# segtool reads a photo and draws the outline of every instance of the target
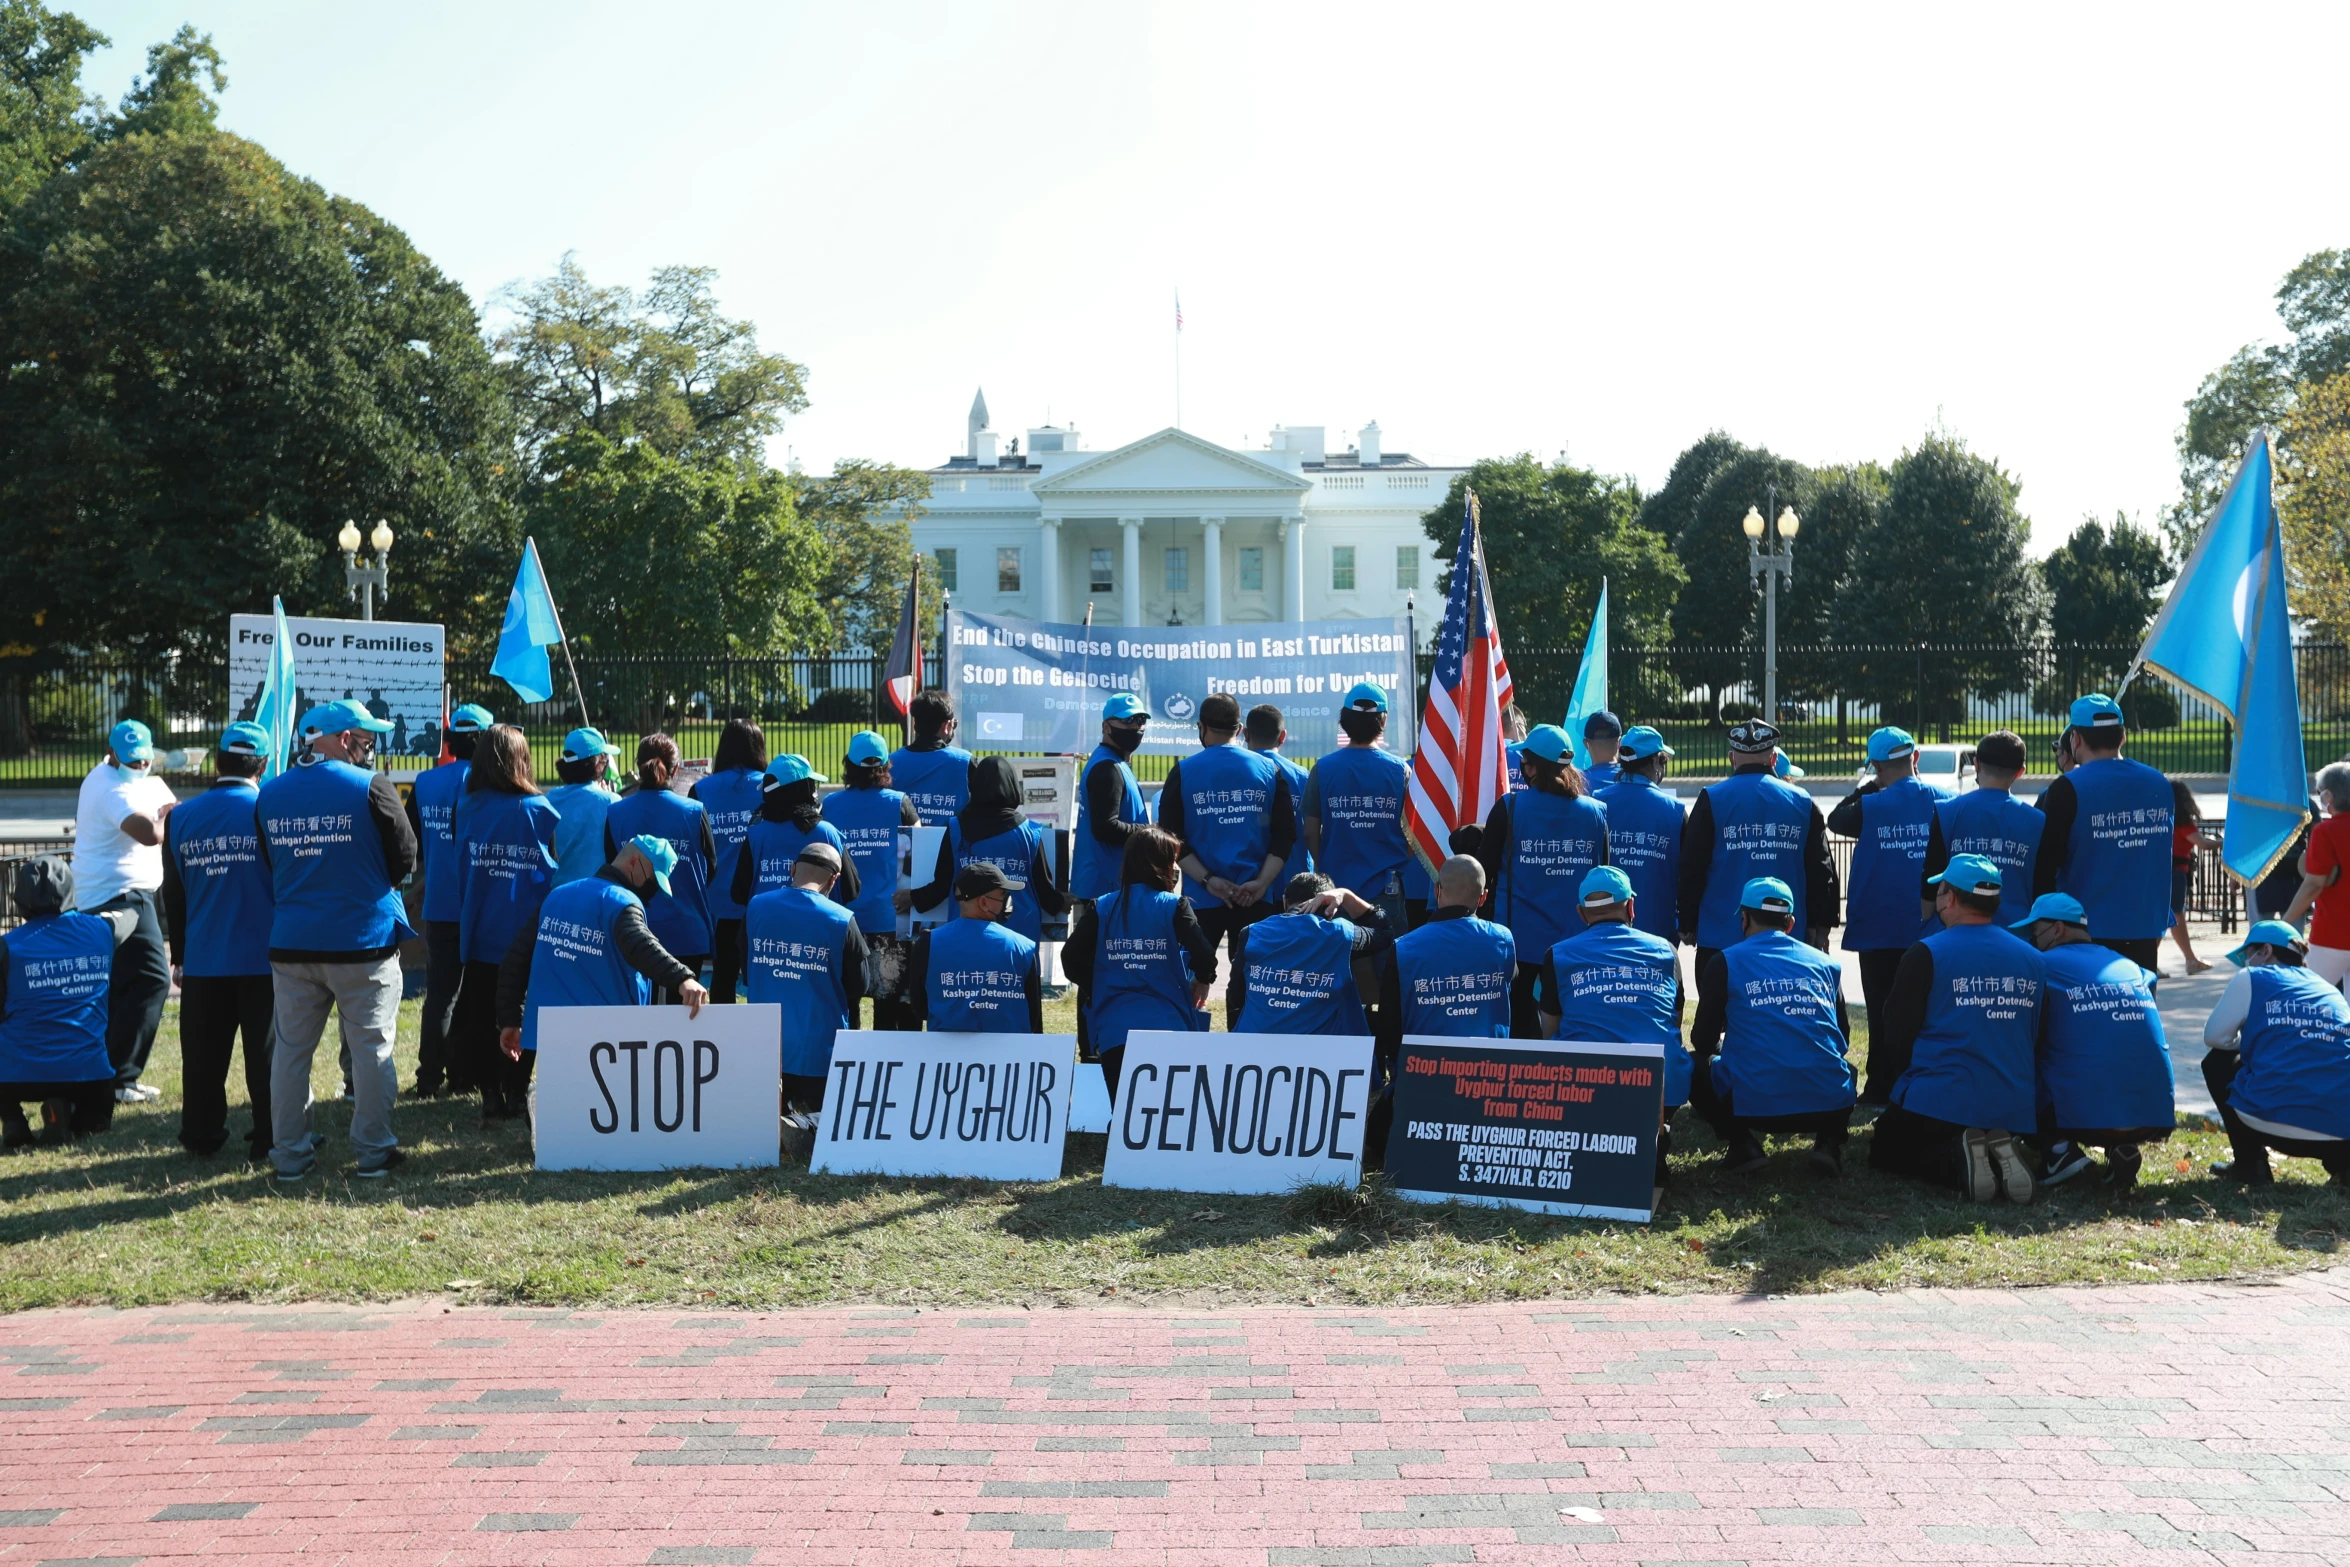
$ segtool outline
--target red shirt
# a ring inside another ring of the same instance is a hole
[[[2344,877],[2319,894],[2315,900],[2310,935],[2311,945],[2350,950],[2350,877]],[[2312,831],[2306,856],[2306,873],[2319,876],[2350,868],[2350,815],[2333,815],[2319,822]]]
[[[2197,825],[2181,823],[2173,827],[2173,871],[2190,871],[2193,867],[2200,829]]]

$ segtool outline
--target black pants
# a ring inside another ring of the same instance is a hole
[[[1230,953],[1230,976],[1226,986],[1226,1031],[1235,1029],[1245,1006],[1245,932],[1248,926],[1278,910],[1276,905],[1261,900],[1257,904],[1244,908],[1225,905],[1203,904],[1195,905],[1198,921],[1208,941],[1213,960],[1219,967],[1226,961],[1220,954],[1228,943]],[[1207,977],[1212,985],[1215,975],[1213,969]]]
[[[425,921],[421,929],[427,955],[426,988],[422,1006],[419,1053],[415,1092],[425,1097],[445,1089],[463,1095],[476,1087],[472,1061],[463,1058],[453,1049],[454,1015],[464,967],[460,947],[460,924],[455,921]]]
[[[683,1000],[678,990],[657,986],[652,988],[651,1005],[683,1005]],[[709,959],[707,954],[701,955],[680,955],[679,960],[698,978]]]
[[[1542,965],[1538,958],[1534,963],[1520,962],[1514,971],[1509,997],[1511,1038],[1540,1040],[1543,1036],[1535,990]]]
[[[1893,1085],[1911,1064],[1911,1051],[1906,1048],[1898,1050],[1883,1042],[1881,1024],[1886,1016],[1886,1004],[1906,948],[1886,948],[1860,951],[1857,955],[1861,983],[1870,1032],[1866,1080],[1860,1097],[1867,1103],[1888,1104]]]
[[[2162,937],[2124,939],[2094,938],[2102,945],[2131,960],[2150,972],[2158,972]]]
[[[14,1147],[30,1140],[33,1135],[22,1105],[62,1099],[70,1105],[68,1132],[76,1137],[108,1129],[114,1109],[114,1080],[104,1078],[79,1082],[0,1082],[0,1127],[4,1127],[7,1145]]]
[[[1873,1126],[1869,1162],[1873,1169],[1906,1176],[1961,1191],[1971,1189],[1964,1137],[1967,1127],[1890,1106]]]
[[[716,1003],[733,1004],[738,1000],[738,984],[745,970],[745,922],[742,918],[722,919],[714,921],[714,948],[712,958],[711,1000]]]
[[[1847,1139],[1852,1107],[1801,1113],[1766,1116],[1741,1116],[1736,1112],[1730,1095],[1718,1092],[1711,1080],[1718,1058],[1700,1055],[1694,1062],[1690,1098],[1691,1108],[1711,1126],[1724,1143],[1735,1145],[1743,1134],[1811,1134],[1817,1148],[1840,1152]]]
[[[484,1119],[514,1118],[526,1114],[529,1051],[520,1063],[509,1061],[500,1047],[496,1013],[498,964],[467,960],[463,967],[450,1039],[453,1060],[465,1066],[481,1094]]]
[[[108,1002],[107,1044],[116,1087],[137,1084],[147,1065],[170,989],[170,969],[168,952],[158,913],[156,891],[128,891],[100,906],[102,911],[129,910],[137,914],[137,923],[130,937],[116,948],[112,961]]]
[[[208,1158],[227,1143],[227,1081],[238,1038],[242,1034],[244,1075],[252,1121],[246,1140],[250,1159],[265,1158],[272,1141],[270,1082],[275,1039],[273,975],[184,976],[180,1035],[183,1066],[183,1111],[179,1139],[189,1150]]]
[[[2242,1064],[2238,1050],[2209,1050],[2203,1061],[2203,1076],[2220,1113],[2229,1139],[2237,1173],[2250,1175],[2255,1182],[2270,1179],[2269,1151],[2318,1160],[2336,1180],[2350,1180],[2350,1143],[2287,1137],[2248,1127],[2230,1103],[2232,1084]]]

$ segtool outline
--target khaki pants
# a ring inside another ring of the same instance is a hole
[[[379,960],[348,963],[273,963],[276,1034],[270,1092],[273,1127],[272,1165],[283,1175],[306,1170],[315,1159],[311,1146],[311,1063],[330,1011],[338,1013],[343,1042],[350,1050],[353,1094],[351,1141],[362,1170],[381,1164],[396,1144],[390,1117],[397,1089],[393,1052],[402,981],[397,954]]]

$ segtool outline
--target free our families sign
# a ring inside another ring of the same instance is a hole
[[[288,617],[298,695],[296,716],[321,703],[349,698],[394,727],[377,745],[380,756],[436,758],[440,750],[444,677],[444,629],[440,624]],[[229,651],[230,713],[237,721],[255,717],[275,639],[273,617],[240,613],[231,617]]]
[[[844,1031],[837,1036],[810,1166],[817,1173],[971,1177],[1013,1181],[1052,1180],[1060,1174],[1077,1059],[1074,1035]]]
[[[691,1019],[683,1006],[546,1007],[539,1012],[533,1124],[537,1168],[618,1170],[773,1167],[780,1162],[781,1007],[771,1003],[704,1007]]]
[[[1364,1119],[1368,1109],[1373,1043],[1368,1036],[1307,1036],[1136,1031],[1128,1039],[1102,1174],[1105,1186],[1228,1194],[1279,1193],[1308,1182],[1354,1187],[1360,1182]]]

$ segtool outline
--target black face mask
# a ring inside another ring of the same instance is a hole
[[[1129,757],[1138,749],[1144,738],[1144,730],[1111,727],[1104,730],[1104,743],[1121,757]]]

